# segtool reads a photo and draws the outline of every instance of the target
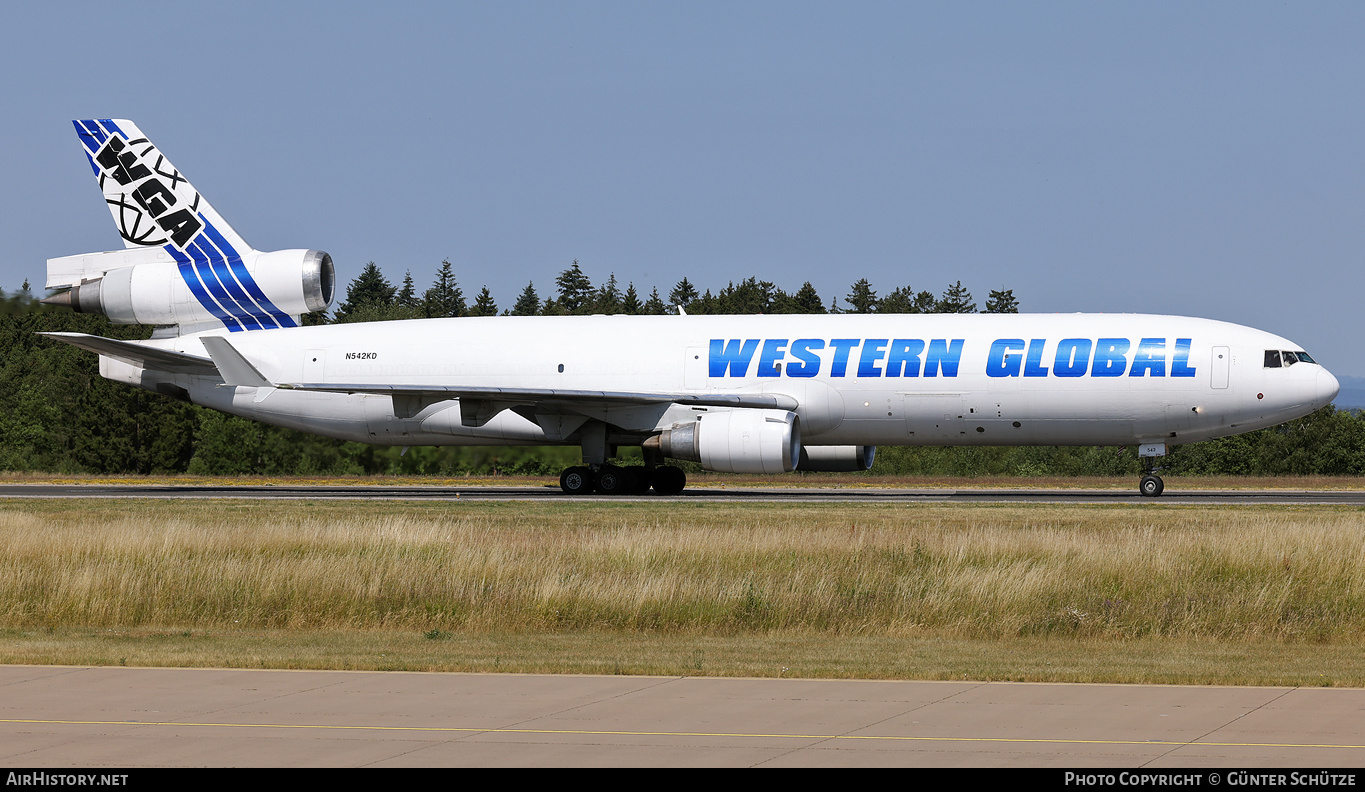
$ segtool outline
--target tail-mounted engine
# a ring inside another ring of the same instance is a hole
[[[264,253],[252,252],[243,257],[188,255],[169,246],[162,248],[141,248],[48,260],[48,289],[71,288],[42,300],[47,304],[65,305],[84,313],[101,313],[118,324],[195,325],[219,322],[233,331],[297,326],[299,314],[326,309],[335,294],[335,270],[329,254],[313,250],[287,250]]]
[[[696,422],[675,424],[647,442],[647,446],[658,447],[664,457],[697,462],[705,469],[720,472],[775,474],[795,470],[801,449],[799,420],[795,413],[783,410],[737,409],[701,414]]]

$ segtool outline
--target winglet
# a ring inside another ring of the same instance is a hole
[[[210,336],[202,338],[202,343],[227,385],[232,386],[259,387],[274,387],[273,383],[268,380],[243,356],[236,350],[226,338],[215,336]]]

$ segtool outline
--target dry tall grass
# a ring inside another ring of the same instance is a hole
[[[925,635],[977,638],[1045,635],[1109,639],[1160,637],[1358,642],[1365,633],[1365,512],[1351,508],[1250,508],[888,505],[826,506],[647,504],[389,504],[82,501],[74,505],[16,501],[0,505],[0,627],[117,627],[387,629],[455,632],[596,629],[731,634],[747,631],[806,631],[845,635]]]

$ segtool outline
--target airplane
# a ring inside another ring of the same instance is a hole
[[[335,438],[385,445],[578,445],[584,461],[563,471],[559,485],[568,494],[682,493],[687,476],[668,460],[692,461],[713,472],[867,471],[879,445],[1136,445],[1142,465],[1139,493],[1156,497],[1165,489],[1157,464],[1171,446],[1271,427],[1328,405],[1340,389],[1336,378],[1295,343],[1268,332],[1221,321],[1174,316],[1126,314],[896,314],[828,315],[494,317],[428,319],[301,327],[300,314],[329,308],[335,294],[335,267],[329,254],[315,250],[255,251],[130,120],[97,119],[72,122],[126,249],[49,259],[46,302],[156,328],[150,341],[124,341],[77,333],[43,334],[97,354],[102,377],[250,419]],[[641,446],[645,466],[612,466],[619,447]]]

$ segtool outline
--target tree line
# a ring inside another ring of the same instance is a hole
[[[578,460],[578,448],[421,447],[407,450],[332,440],[230,416],[100,378],[95,355],[36,335],[46,331],[79,332],[124,339],[146,339],[153,328],[111,324],[103,318],[40,305],[26,284],[15,292],[0,291],[0,470],[60,473],[261,475],[422,475],[507,474],[552,475]],[[937,295],[900,286],[880,296],[865,278],[853,283],[846,297],[825,302],[808,282],[791,293],[755,277],[702,293],[685,277],[663,299],[655,288],[643,299],[632,283],[622,290],[614,277],[595,287],[576,262],[557,276],[553,291],[543,300],[530,283],[511,307],[500,310],[486,288],[468,302],[448,262],[443,262],[431,286],[419,294],[409,273],[394,287],[375,264],[368,264],[333,311],[305,317],[312,324],[442,316],[557,315],[604,313],[668,313],[677,305],[690,314],[757,313],[890,313],[977,312],[976,302],[959,280]],[[1328,407],[1281,426],[1224,439],[1174,448],[1167,460],[1167,474],[1365,475],[1365,416]],[[1133,448],[1053,447],[890,447],[880,449],[871,474],[993,476],[1136,475],[1140,468]],[[1009,289],[990,292],[986,312],[1017,312],[1019,307]]]
[[[614,274],[597,287],[576,260],[555,277],[553,293],[543,299],[532,280],[509,307],[500,310],[486,285],[470,303],[466,298],[447,259],[439,266],[434,283],[419,295],[409,270],[395,286],[373,262],[366,263],[360,275],[348,285],[345,298],[329,316],[322,312],[309,318],[310,323],[341,323],[400,319],[506,315],[517,316],[552,316],[602,314],[663,315],[680,309],[688,314],[953,313],[976,313],[978,304],[959,279],[939,295],[907,286],[896,288],[881,298],[866,278],[853,283],[842,305],[837,297],[826,304],[809,280],[790,293],[773,283],[750,277],[713,292],[709,289],[703,293],[685,276],[662,298],[656,286],[644,297],[631,281],[623,290]],[[989,313],[1018,313],[1019,306],[1011,289],[991,290],[983,311]]]

